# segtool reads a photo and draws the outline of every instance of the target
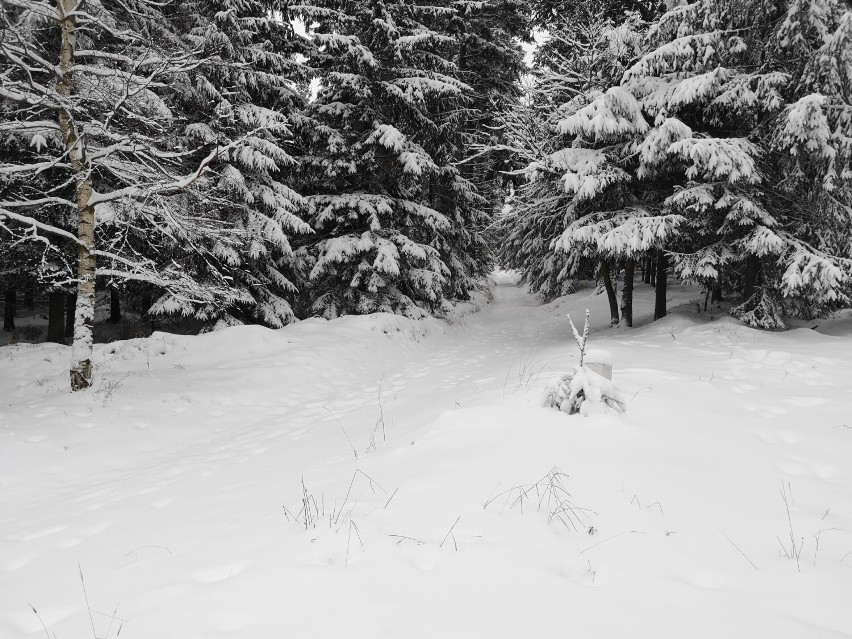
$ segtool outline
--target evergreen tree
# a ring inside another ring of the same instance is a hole
[[[656,248],[658,273],[664,275],[667,261],[681,278],[714,287],[723,282],[740,290],[744,302],[732,313],[753,326],[781,327],[782,303],[791,311],[811,313],[848,300],[850,281],[849,165],[850,115],[849,11],[836,1],[775,3],[704,0],[677,5],[651,25],[643,56],[625,72],[619,87],[584,93],[568,103],[558,129],[568,137],[566,145],[541,165],[561,179],[571,199],[565,209],[565,229],[554,247],[572,254],[587,252],[628,258]],[[656,317],[665,313],[664,298],[658,298]],[[665,293],[658,276],[658,292]]]
[[[153,312],[191,314],[202,319],[220,318],[229,323],[249,321],[279,328],[295,317],[290,303],[296,291],[293,281],[294,259],[290,237],[311,232],[300,216],[303,206],[302,198],[285,183],[284,176],[294,161],[287,149],[291,136],[287,118],[303,105],[304,69],[297,59],[307,46],[290,25],[286,3],[263,0],[195,0],[178,4],[170,17],[185,44],[199,55],[201,62],[176,83],[176,102],[189,123],[185,131],[191,143],[202,148],[213,145],[224,149],[199,189],[202,196],[198,201],[207,214],[229,227],[229,241],[217,240],[202,260],[188,252],[186,256],[195,263],[197,280],[229,283],[235,303],[225,307],[219,304],[195,305],[178,296],[166,293],[154,306]]]
[[[507,149],[494,152],[494,147],[505,143],[512,132],[503,127],[500,115],[514,106],[522,94],[521,77],[529,71],[524,63],[521,42],[530,42],[532,37],[528,3],[515,0],[489,0],[478,2],[452,2],[457,12],[450,23],[449,32],[457,41],[457,64],[460,77],[471,89],[462,109],[463,119],[456,128],[457,141],[454,156],[463,175],[475,184],[479,193],[486,199],[487,221],[491,222],[495,210],[502,206],[505,197],[507,178],[504,171],[515,168],[515,160]]]
[[[636,53],[642,21],[637,14],[622,15],[618,24],[606,16],[615,11],[607,2],[575,7],[567,19],[555,13],[548,17],[550,26],[561,25],[537,54],[537,66],[528,93],[515,112],[507,115],[506,128],[513,131],[511,145],[527,162],[517,173],[526,179],[519,185],[509,213],[502,218],[501,225],[505,238],[500,256],[504,264],[523,270],[533,291],[546,298],[571,292],[577,275],[589,275],[597,271],[610,294],[613,317],[617,319],[618,309],[611,286],[609,262],[621,255],[611,251],[602,251],[585,240],[572,244],[558,244],[567,226],[604,206],[621,206],[630,201],[629,173],[619,167],[621,135],[626,131],[607,131],[597,138],[594,131],[575,131],[573,117],[603,91],[617,83],[626,64]],[[599,178],[590,179],[604,164],[612,166]],[[596,121],[600,121],[606,114],[598,114]]]
[[[673,266],[681,278],[711,285],[723,278],[742,291],[743,304],[732,312],[749,324],[770,328],[781,326],[782,302],[787,299],[789,311],[813,311],[847,299],[851,274],[848,209],[850,201],[849,160],[850,118],[850,11],[836,1],[774,3],[707,0],[673,8],[649,32],[650,52],[625,74],[623,88],[641,101],[642,109],[653,123],[640,147],[639,179],[671,177],[675,186],[663,203],[663,214],[680,218],[677,243],[670,247]]]
[[[297,124],[304,152],[299,159],[304,192],[313,210],[311,221],[317,235],[299,250],[308,271],[304,285],[311,302],[304,312],[332,317],[348,313],[393,312],[413,316],[440,311],[452,298],[465,296],[480,262],[470,259],[482,242],[476,231],[476,211],[482,197],[452,163],[460,114],[472,89],[460,79],[455,58],[457,41],[445,32],[456,11],[450,6],[392,0],[369,3],[328,0],[299,8],[307,24],[314,24],[312,36],[316,48],[309,61],[320,77],[319,93]]]

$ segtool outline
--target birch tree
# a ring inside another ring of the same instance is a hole
[[[246,139],[235,139],[222,146],[213,141],[197,142],[185,133],[186,120],[170,105],[171,84],[200,65],[199,53],[179,39],[163,13],[163,3],[147,0],[104,3],[99,0],[5,0],[0,8],[0,98],[2,143],[27,149],[23,154],[3,154],[0,223],[10,242],[38,245],[48,261],[77,286],[77,297],[70,376],[72,390],[87,388],[92,382],[92,334],[95,306],[95,287],[97,277],[148,282],[191,304],[228,305],[242,301],[225,278],[199,285],[191,261],[174,259],[192,246],[195,261],[210,262],[212,244],[235,244],[241,233],[231,222],[206,216],[199,201],[207,174],[223,154],[238,152]],[[75,261],[63,251],[63,245],[77,249],[76,272],[71,272]],[[61,261],[50,256],[65,255]]]

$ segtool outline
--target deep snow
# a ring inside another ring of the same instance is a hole
[[[609,329],[605,297],[586,290],[542,306],[500,274],[493,306],[450,325],[434,320],[416,322],[386,315],[305,321],[279,331],[244,326],[199,336],[166,335],[96,346],[97,386],[87,393],[66,394],[69,349],[53,344],[0,347],[0,638],[44,637],[80,638],[167,639],[304,637],[507,638],[552,636],[613,637],[852,637],[852,316],[773,334],[690,311],[632,329]],[[589,346],[613,353],[615,383],[629,401],[621,416],[570,416],[540,406],[541,394],[554,373],[571,369],[578,355],[564,313],[580,319],[588,306],[593,314]],[[637,312],[652,309],[652,290],[637,284]],[[688,303],[692,290],[674,290],[672,304]]]

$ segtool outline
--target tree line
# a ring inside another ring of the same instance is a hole
[[[632,324],[632,284],[637,267],[656,283],[655,319],[665,315],[666,277],[702,284],[716,300],[728,294],[736,303],[731,313],[752,327],[782,328],[784,315],[814,317],[850,304],[852,281],[852,10],[839,0],[702,0],[662,5],[595,0],[560,14],[564,21],[538,53],[536,75],[518,109],[505,115],[505,128],[513,134],[504,148],[522,159],[513,171],[520,178],[510,212],[502,217],[501,261],[527,272],[533,289],[548,298],[569,291],[578,274],[597,275],[609,294],[612,321]],[[617,305],[612,276],[624,272],[622,306]]]
[[[483,235],[497,191],[488,158],[458,165],[486,133],[496,107],[517,95],[526,23],[521,2],[319,1],[301,4],[264,0],[208,0],[173,2],[149,0],[3,0],[0,10],[0,226],[1,268],[7,291],[33,283],[76,294],[73,334],[72,388],[85,388],[91,381],[91,356],[96,286],[152,295],[149,313],[189,316],[208,321],[257,322],[277,328],[299,316],[390,311],[415,317],[439,311],[468,294],[491,260]],[[298,20],[310,31],[301,35],[292,26]],[[311,97],[311,80],[320,86]]]
[[[852,274],[852,42],[852,14],[840,0],[706,0],[660,3],[642,0],[398,0],[289,2],[285,0],[0,0],[0,267],[8,316],[20,294],[49,290],[53,315],[72,299],[72,388],[89,386],[96,291],[110,291],[115,315],[119,294],[137,300],[148,314],[191,317],[204,322],[259,323],[278,328],[299,317],[388,311],[414,317],[440,313],[469,296],[495,262],[522,270],[533,291],[546,299],[570,291],[579,277],[596,277],[609,297],[613,322],[632,323],[632,288],[636,274],[657,285],[656,317],[664,315],[667,278],[701,283],[711,295],[736,299],[733,314],[753,326],[779,327],[785,314],[817,315],[849,303]],[[521,47],[536,32],[542,41],[528,70]],[[620,306],[614,281],[624,275]]]

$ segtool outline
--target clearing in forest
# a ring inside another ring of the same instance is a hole
[[[279,331],[244,326],[198,336],[162,335],[95,346],[95,388],[82,393],[66,393],[69,348],[52,344],[0,347],[0,636],[11,639],[43,637],[149,639],[306,637],[505,638],[575,635],[589,637],[850,637],[852,590],[852,315],[781,333],[762,332],[694,310],[689,289],[673,289],[673,315],[650,323],[652,289],[637,284],[635,329],[610,329],[606,299],[586,289],[543,306],[516,286],[497,286],[493,305],[450,324],[380,315],[304,321]],[[591,308],[590,344],[613,353],[615,382],[629,401],[624,416],[570,416],[539,406],[548,379],[576,364],[576,350],[565,315],[579,318]]]

